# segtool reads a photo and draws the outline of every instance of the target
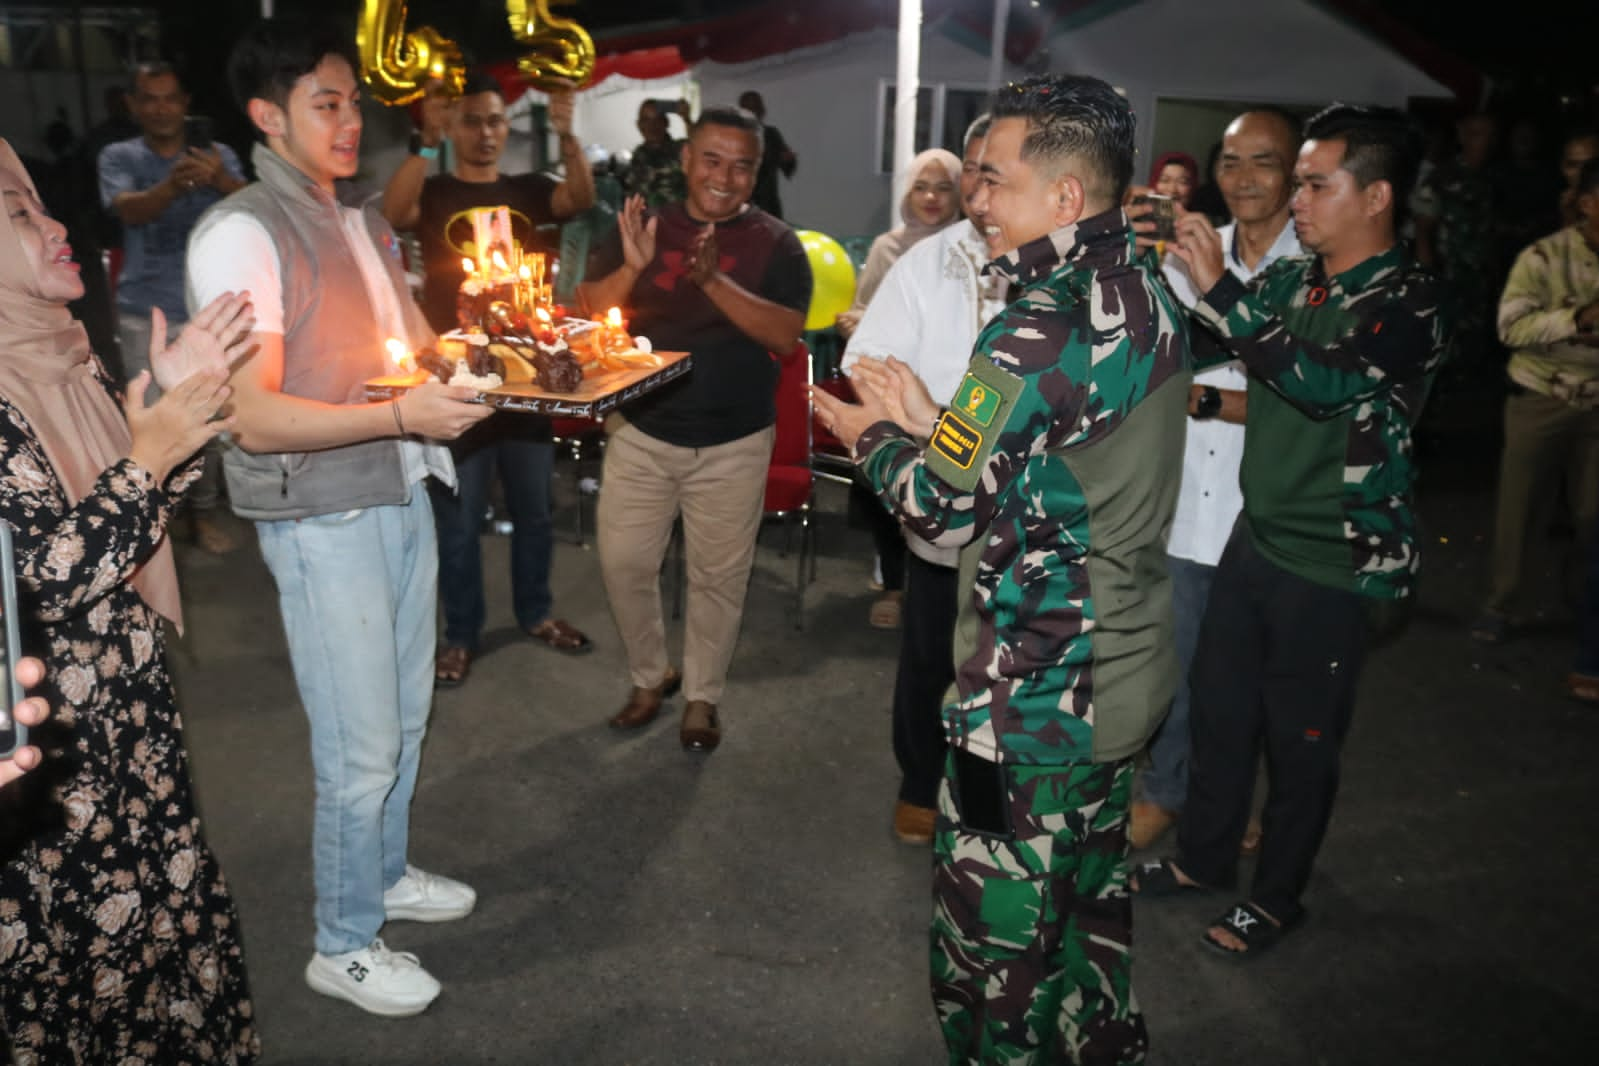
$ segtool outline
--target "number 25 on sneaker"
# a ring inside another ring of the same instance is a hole
[[[428,873],[408,864],[405,873],[383,896],[386,919],[426,922],[443,922],[465,917],[473,910],[476,900],[476,891],[459,881]]]
[[[310,988],[324,995],[345,1000],[372,1014],[387,1017],[404,1017],[422,1013],[442,991],[439,982],[423,969],[415,955],[389,951],[381,939],[374,939],[367,947],[336,955],[314,954],[305,971],[305,979]]]

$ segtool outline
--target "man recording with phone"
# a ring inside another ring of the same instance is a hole
[[[151,308],[159,307],[165,314],[169,342],[176,338],[188,320],[184,291],[185,250],[190,232],[204,210],[245,184],[241,163],[231,147],[211,142],[208,120],[187,114],[190,99],[172,65],[150,61],[136,67],[127,101],[141,135],[108,145],[100,154],[98,165],[101,201],[124,225],[124,259],[120,275],[114,282],[122,363],[127,381],[149,368]],[[220,444],[214,440],[207,448],[205,471],[188,498],[195,540],[203,550],[220,555],[238,546],[219,519],[221,473]]]

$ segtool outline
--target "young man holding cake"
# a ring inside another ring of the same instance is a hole
[[[430,709],[436,628],[437,554],[429,496],[419,485],[429,474],[453,478],[448,452],[416,438],[453,439],[492,412],[469,389],[424,383],[393,402],[365,403],[363,382],[386,372],[384,341],[393,337],[415,350],[433,339],[408,293],[393,231],[348,179],[357,171],[362,123],[353,43],[339,30],[267,20],[246,31],[229,58],[229,81],[259,134],[251,159],[259,179],[206,211],[191,234],[187,263],[188,306],[199,309],[223,291],[249,291],[255,311],[254,351],[232,373],[234,431],[223,463],[234,511],[254,521],[263,556],[277,583],[293,671],[309,721],[316,790],[314,824],[315,952],[304,976],[312,988],[383,1016],[415,1015],[430,1004],[441,988],[411,954],[389,951],[377,934],[388,920],[445,921],[469,914],[476,900],[471,887],[421,871],[407,862],[409,814]]]
[[[473,211],[507,206],[512,237],[525,252],[537,250],[537,226],[571,217],[594,205],[592,172],[572,131],[573,90],[569,87],[550,93],[549,122],[559,137],[566,178],[562,182],[542,173],[502,174],[499,164],[510,132],[501,87],[492,76],[478,73],[468,76],[461,97],[451,100],[436,88],[421,104],[422,128],[413,140],[413,153],[390,178],[382,203],[383,216],[397,229],[416,231],[425,264],[422,307],[430,326],[441,334],[458,326],[457,295],[466,276],[461,262],[481,254],[473,224]],[[488,421],[452,444],[460,492],[433,486],[445,635],[435,665],[435,683],[448,688],[464,682],[477,651],[485,619],[480,533],[496,465],[512,524],[511,545],[512,607],[520,629],[556,651],[578,654],[592,650],[590,639],[565,621],[551,616],[550,572],[553,550],[550,492],[554,450],[547,417],[520,414]],[[452,173],[427,174],[447,133],[456,155]]]
[[[630,698],[609,723],[617,729],[639,729],[657,718],[664,698],[683,688],[687,701],[678,737],[686,751],[709,752],[720,743],[719,703],[740,625],[774,437],[777,358],[788,358],[800,337],[811,294],[811,276],[803,248],[792,228],[749,203],[761,155],[761,127],[753,114],[720,106],[701,112],[682,151],[687,199],[648,210],[638,195],[627,200],[609,253],[615,269],[580,287],[578,295],[589,312],[620,305],[630,316],[632,332],[650,337],[656,350],[691,352],[692,372],[624,408],[610,420],[598,517],[600,558],[607,595],[625,646],[633,686]],[[687,589],[682,672],[669,665],[658,579],[664,553],[679,512],[684,524]]]

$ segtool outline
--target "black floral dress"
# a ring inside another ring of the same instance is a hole
[[[163,622],[128,582],[136,564],[151,555],[177,498],[198,473],[198,462],[175,474],[164,492],[145,470],[124,459],[101,474],[92,493],[72,507],[30,426],[14,406],[0,396],[0,516],[14,532],[24,651],[44,658],[49,676],[39,692],[52,703],[53,718],[34,732],[46,763],[0,794],[0,1060],[8,1037],[17,1066],[102,1063],[124,1066],[252,1062],[260,1054],[234,908],[220,868],[204,841],[194,805],[164,646]]]

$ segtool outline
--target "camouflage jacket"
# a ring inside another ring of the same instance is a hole
[[[1220,358],[1237,357],[1250,372],[1245,447],[1240,476],[1248,531],[1263,554],[1279,566],[1317,583],[1387,600],[1409,596],[1419,562],[1413,491],[1412,431],[1447,347],[1452,321],[1442,306],[1442,284],[1395,247],[1329,279],[1317,257],[1281,259],[1248,285],[1227,273],[1193,310],[1223,337]]]
[[[643,142],[634,149],[624,179],[625,195],[642,195],[650,208],[682,201],[686,196],[686,182],[681,166],[682,141],[670,140],[658,147]]]
[[[1164,712],[1177,679],[1164,548],[1180,480],[1189,380],[1184,313],[1145,260],[1136,259],[1124,214],[1116,209],[1039,239],[989,265],[1021,291],[980,333],[966,374],[924,451],[891,422],[872,425],[855,446],[863,470],[878,494],[914,534],[938,546],[961,547],[962,601],[956,635],[957,675],[943,713],[951,742],[989,759],[1039,766],[1125,759],[1141,748]]]

